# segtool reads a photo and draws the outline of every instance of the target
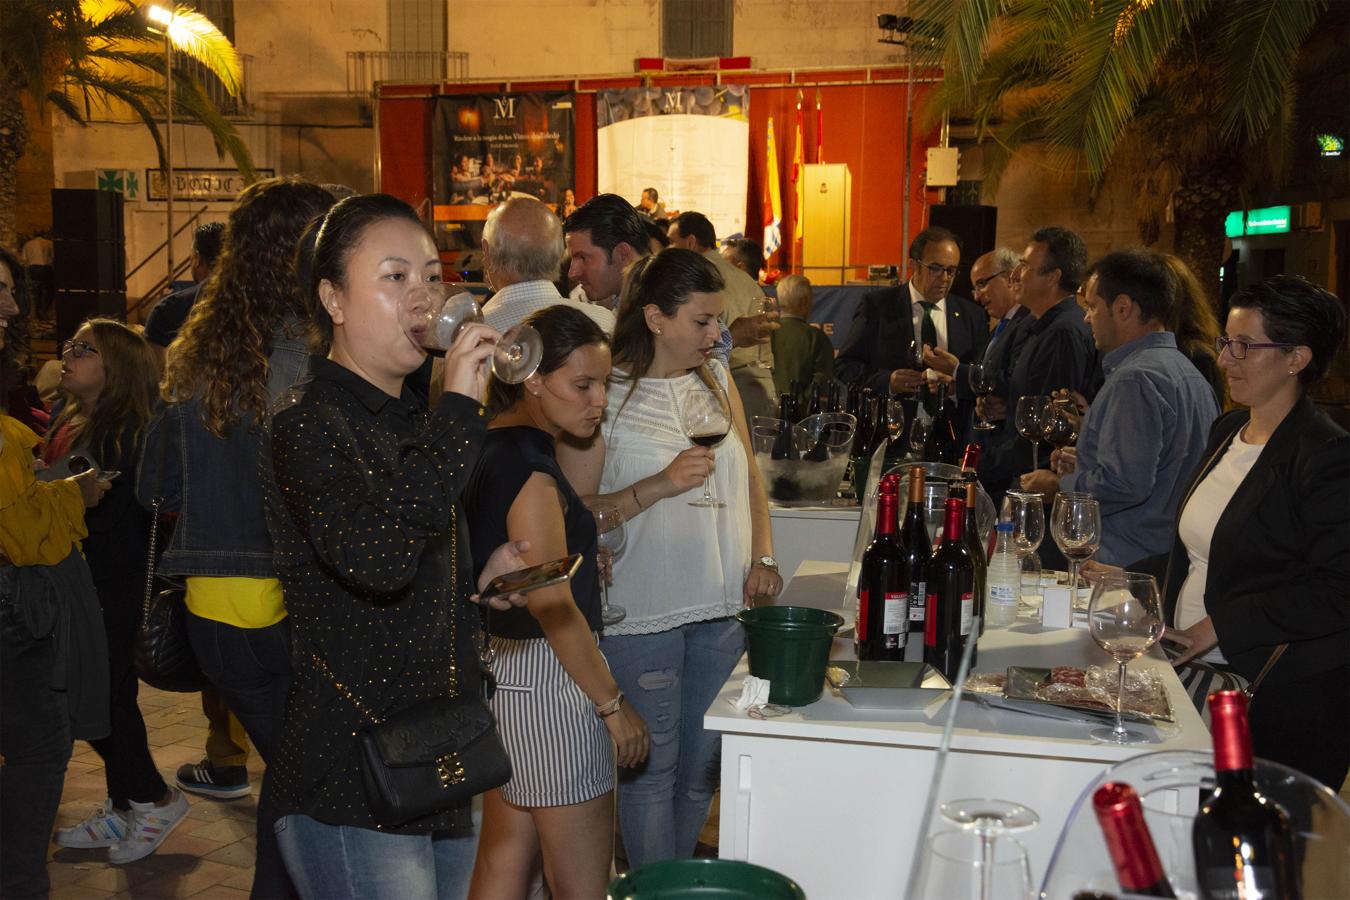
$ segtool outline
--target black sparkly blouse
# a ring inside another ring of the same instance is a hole
[[[361,704],[381,717],[447,692],[453,675],[458,693],[482,690],[476,651],[479,610],[466,599],[473,591],[469,540],[455,509],[462,486],[478,455],[486,433],[486,413],[476,401],[447,391],[432,414],[406,384],[400,398],[391,397],[353,372],[323,357],[312,358],[310,376],[277,401],[264,441],[261,463],[268,523],[292,632],[294,673],[280,737],[271,766],[278,816],[299,813],[329,824],[374,827],[358,771],[355,733],[370,722],[334,686],[333,678],[349,687]],[[387,831],[415,834],[471,828],[468,806]],[[332,677],[315,668],[314,655],[328,664]]]

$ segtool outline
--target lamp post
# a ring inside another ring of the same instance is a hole
[[[172,57],[173,50],[170,32],[174,19],[173,11],[152,4],[147,11],[148,17],[163,29],[166,72],[166,124],[164,173],[166,192],[166,231],[167,285],[171,290],[174,279],[175,266],[174,243],[174,195],[172,153],[173,98]]]

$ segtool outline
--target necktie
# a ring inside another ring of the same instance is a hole
[[[986,360],[994,344],[1009,322],[1009,318],[1005,317],[1000,319],[987,344],[984,356]]]
[[[932,316],[937,304],[927,301],[919,301],[923,311],[920,332],[921,344],[931,347],[936,348],[938,344],[936,328]],[[920,398],[924,410],[931,416],[937,412],[937,401],[925,379],[921,387]]]

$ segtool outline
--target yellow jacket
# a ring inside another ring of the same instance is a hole
[[[84,505],[79,486],[69,481],[40,482],[34,476],[32,450],[41,440],[30,429],[12,417],[0,415],[0,437],[4,438],[0,451],[0,553],[15,565],[54,565],[61,562],[87,533],[84,517]]]

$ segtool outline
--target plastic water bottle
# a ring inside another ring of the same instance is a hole
[[[998,522],[995,550],[987,565],[988,600],[986,614],[988,627],[1005,628],[1016,623],[1021,583],[1020,561],[1012,547],[1013,522]]]

